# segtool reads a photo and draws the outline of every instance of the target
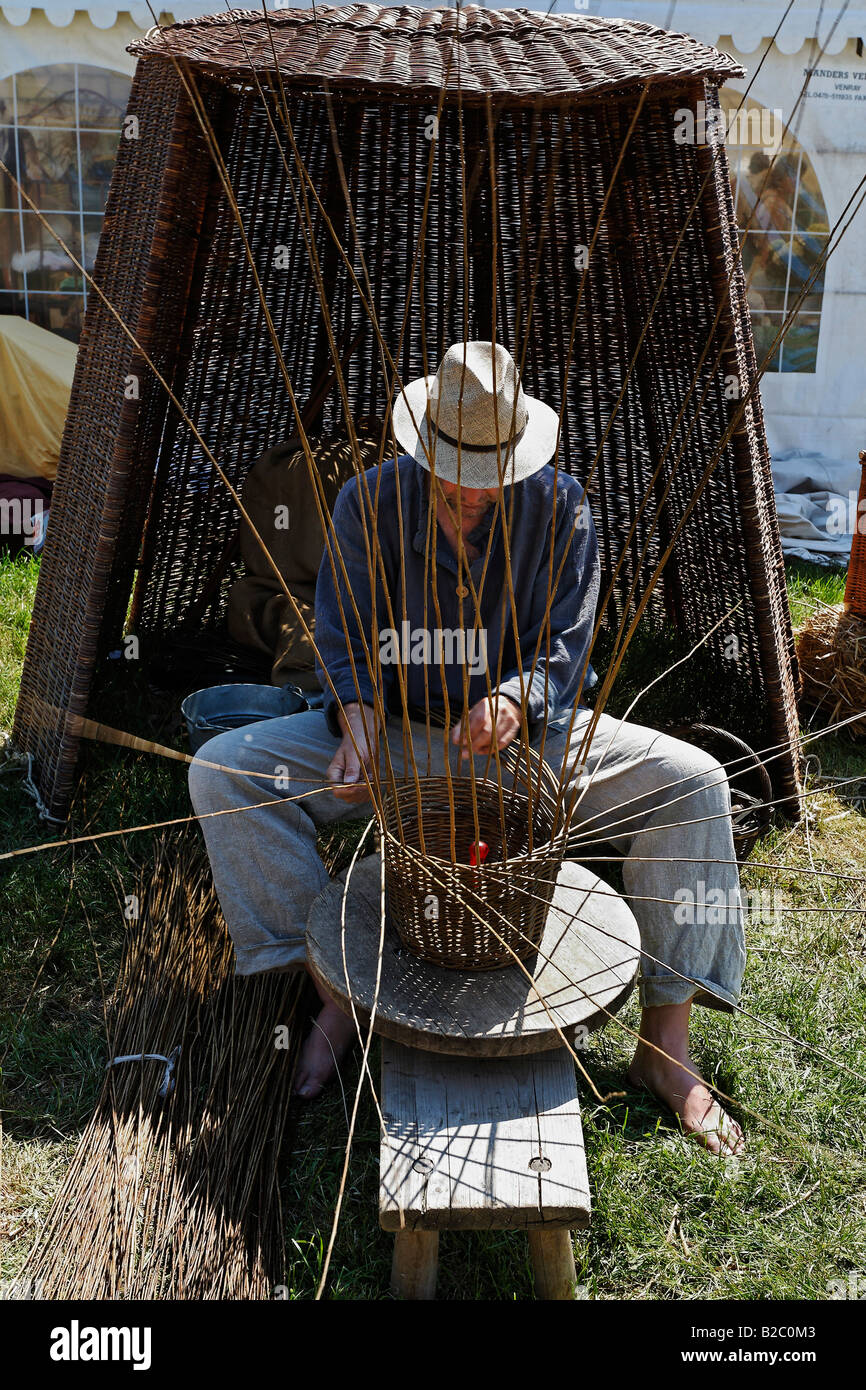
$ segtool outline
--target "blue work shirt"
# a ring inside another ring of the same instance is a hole
[[[402,711],[397,670],[402,661],[408,706],[443,710],[442,655],[452,724],[461,716],[464,700],[464,666],[469,666],[469,707],[496,689],[520,705],[522,670],[529,727],[571,711],[580,694],[580,679],[591,641],[600,577],[597,537],[588,501],[578,480],[549,464],[503,491],[516,625],[509,601],[502,519],[498,503],[493,504],[467,539],[480,552],[463,577],[462,620],[457,557],[437,520],[435,567],[431,531],[429,559],[425,562],[431,475],[408,454],[374,467],[344,484],[334,506],[333,523],[372,666],[387,712]],[[338,582],[355,664],[356,685],[327,546],[318,575],[315,603],[315,640],[340,702],[375,704],[365,651],[336,556]],[[324,707],[330,730],[340,736],[336,701],[317,661],[317,675],[325,693]],[[553,581],[560,577],[550,610],[548,655],[545,618],[554,512]],[[368,543],[376,574],[375,634]],[[381,568],[372,543],[377,491],[376,526]],[[393,609],[390,616],[385,599],[382,569]],[[588,665],[584,689],[598,679]],[[530,677],[540,631],[542,635],[534,674]],[[373,646],[382,654],[381,677]],[[484,573],[491,528],[490,553]]]

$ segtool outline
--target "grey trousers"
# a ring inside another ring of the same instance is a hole
[[[710,755],[668,735],[603,714],[579,769],[573,767],[590,712],[579,710],[570,742],[566,736],[567,719],[547,726],[544,761],[580,795],[573,820],[587,837],[587,865],[605,878],[602,842],[623,852],[623,885],[641,932],[640,999],[645,1007],[694,1001],[727,1010],[738,1000],[745,960],[742,907],[730,816],[730,794],[725,770]],[[210,739],[190,766],[190,794],[204,834],[219,900],[235,946],[237,974],[245,975],[305,961],[305,923],[312,902],[330,880],[315,847],[318,826],[360,814],[372,803],[350,805],[324,790],[292,802],[285,799],[321,785],[338,744],[320,711],[260,722]],[[446,756],[445,730],[410,725],[419,775],[443,775]],[[390,717],[386,732],[396,774],[411,775],[400,721]],[[447,758],[457,772],[457,749],[447,744]],[[220,772],[204,765],[206,759],[233,770]],[[480,776],[487,759],[474,760]]]

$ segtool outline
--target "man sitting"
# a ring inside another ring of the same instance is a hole
[[[580,749],[592,712],[578,703],[586,677],[599,585],[599,547],[581,484],[551,465],[558,434],[557,412],[524,392],[513,360],[501,345],[473,342],[450,347],[435,375],[408,384],[393,406],[394,432],[406,453],[347,482],[337,498],[332,521],[340,555],[322,561],[316,590],[315,629],[326,708],[235,730],[210,741],[190,769],[191,797],[201,821],[221,905],[235,945],[238,974],[304,967],[306,915],[329,878],[316,850],[317,828],[344,816],[369,796],[371,775],[384,776],[385,747],[399,776],[414,776],[409,747],[419,776],[463,772],[470,755],[483,776],[492,752],[520,737],[538,749],[566,786],[575,824],[623,853],[624,886],[641,931],[641,1027],[628,1079],[651,1089],[710,1150],[728,1155],[742,1152],[744,1135],[698,1078],[687,1048],[692,1002],[731,1011],[740,993],[745,951],[727,777],[717,761],[692,745],[601,713],[588,748]],[[354,1023],[323,996],[323,1006],[298,1062],[296,1093],[312,1099],[330,1079],[354,1037]],[[734,903],[719,923],[682,921],[682,892],[701,883],[706,900]],[[433,622],[439,633],[464,633],[445,660],[445,644],[430,639]],[[386,657],[384,634],[400,633],[398,665]],[[368,666],[378,633],[379,660]],[[232,770],[208,769],[202,759]]]

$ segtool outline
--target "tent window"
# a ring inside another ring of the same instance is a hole
[[[774,147],[736,141],[736,137],[758,128],[758,122],[729,125],[728,156],[755,342],[759,365],[771,351],[767,371],[815,373],[824,283],[824,269],[818,270],[827,246],[829,230],[827,210],[812,163],[792,134],[780,125],[781,143],[774,159]],[[723,105],[731,112],[740,107],[740,93],[723,90]],[[789,314],[795,314],[784,340],[773,350],[777,335]],[[743,112],[763,111],[758,104],[747,97]],[[760,122],[763,131],[773,130],[771,112],[762,113],[770,122]]]
[[[126,112],[131,82],[127,74],[70,62],[20,72],[0,81],[0,156],[75,257],[92,273],[123,118]],[[0,175],[0,312],[18,314],[77,343],[89,293],[84,278],[6,175]]]

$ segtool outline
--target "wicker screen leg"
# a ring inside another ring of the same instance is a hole
[[[85,715],[96,664],[121,632],[152,486],[159,441],[169,406],[167,394],[100,295],[91,290],[74,374],[13,733],[16,747],[32,756],[38,768],[38,791],[51,818],[64,819],[72,791],[79,739],[69,728],[66,715]],[[173,68],[145,61],[136,70],[127,114],[137,118],[137,139],[121,136],[93,278],[164,377],[171,383],[203,210],[212,178],[211,160],[196,117]],[[207,92],[212,118],[223,88]]]

